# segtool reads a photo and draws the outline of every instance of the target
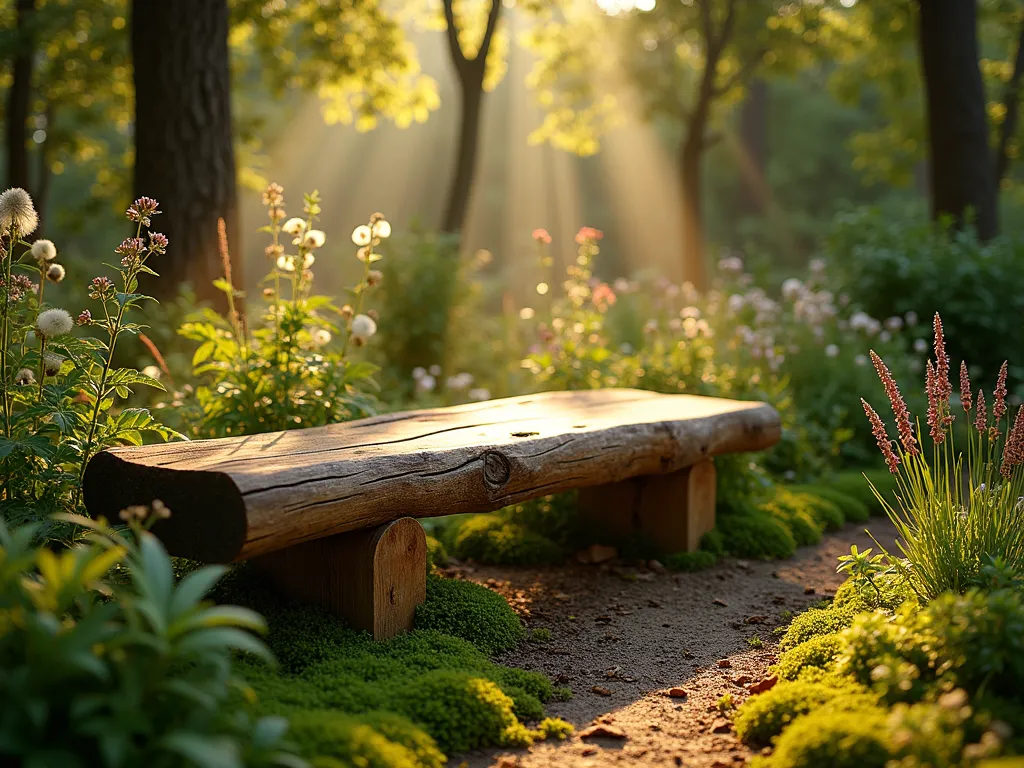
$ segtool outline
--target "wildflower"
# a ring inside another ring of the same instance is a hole
[[[303,271],[304,269],[303,277],[306,278],[306,273],[309,269],[315,262],[315,255],[311,253],[306,253],[303,258]],[[310,272],[308,277],[311,279],[313,274]]]
[[[382,282],[383,278],[383,273],[378,270],[369,270],[367,274],[367,281],[368,285],[372,287],[378,285]]]
[[[42,263],[47,261],[51,261],[56,257],[57,253],[56,248],[53,242],[47,239],[40,239],[33,242],[31,246],[31,255],[36,261]]]
[[[326,236],[324,232],[313,228],[306,233],[302,242],[305,247],[313,249],[322,247],[325,244]]]
[[[103,276],[99,277],[95,277],[90,283],[88,291],[89,298],[96,300],[106,297],[113,287],[113,285],[109,278]]]
[[[41,335],[45,338],[52,338],[70,333],[73,327],[73,322],[69,313],[63,309],[57,308],[45,310],[38,315],[36,327]]]
[[[824,272],[826,267],[826,262],[822,259],[818,258],[816,259],[812,259],[809,263],[809,268],[812,273],[819,275]]]
[[[616,295],[610,286],[606,283],[600,283],[594,290],[592,294],[592,301],[599,311],[603,311],[609,307],[615,304],[617,299]]]
[[[1012,474],[1014,468],[1024,462],[1024,406],[1018,408],[1015,420],[1007,438],[1003,453],[1003,459],[1000,471],[1003,477],[1008,479]]]
[[[264,248],[265,255],[269,260],[276,261],[284,252],[284,246],[279,243],[272,243]]]
[[[893,316],[886,319],[884,324],[887,330],[891,332],[898,332],[903,328],[904,324],[903,318],[897,316]]]
[[[938,380],[937,369],[929,359],[926,366],[926,392],[928,400],[927,422],[931,429],[930,434],[935,444],[940,444],[944,441],[945,435],[943,427],[945,423],[940,413],[940,386]]]
[[[473,382],[473,377],[471,374],[463,372],[450,377],[446,381],[446,388],[457,391],[467,389]]]
[[[532,237],[536,242],[547,245],[552,242],[552,238],[546,229],[538,228],[532,231]]]
[[[470,400],[475,401],[481,401],[490,400],[491,394],[487,388],[475,388],[470,390],[467,394]]]
[[[861,398],[862,405],[872,427],[872,431],[878,446],[884,457],[889,469],[892,474],[896,474],[900,460],[892,448],[891,442],[888,437],[885,426],[881,418],[867,402],[867,401]]]
[[[442,370],[441,365],[435,364],[430,366],[428,370],[429,374],[436,377],[441,375]]]
[[[593,243],[602,239],[603,239],[603,232],[594,228],[585,226],[580,229],[575,237],[575,242],[580,245],[588,243]]]
[[[419,378],[416,382],[417,389],[424,392],[428,392],[433,391],[436,385],[436,380],[434,376],[428,374]]]
[[[304,219],[296,217],[292,217],[281,228],[283,232],[295,236],[299,235],[305,229],[306,223]]]
[[[13,229],[22,237],[31,234],[38,227],[38,217],[31,198],[24,189],[16,187],[8,189],[0,195],[0,232],[5,233]]]
[[[331,333],[325,329],[315,329],[311,334],[312,340],[315,345],[321,347],[329,343],[332,339]]]
[[[35,381],[35,377],[33,371],[27,368],[21,368],[16,374],[14,380],[15,385],[20,386],[27,386],[33,384]]]
[[[275,182],[271,182],[262,194],[262,203],[266,206],[278,206],[282,205],[284,201],[283,194],[283,187]]]
[[[358,246],[366,246],[370,244],[372,237],[371,228],[365,225],[360,225],[353,230],[352,237],[353,243]]]
[[[999,423],[1006,410],[1006,401],[1007,391],[1006,384],[1008,369],[1008,365],[1005,360],[1000,369],[993,395],[994,395],[993,414],[993,425],[990,429],[990,439],[997,439],[999,432]]]
[[[870,354],[871,359],[888,396],[896,419],[898,434],[905,451],[911,455],[918,455],[919,451],[913,429],[909,410],[889,369],[877,354],[871,349]]]
[[[171,516],[171,512],[169,509],[161,500],[157,499],[152,502],[151,506],[154,516],[160,519],[166,519]]]
[[[376,333],[377,329],[376,323],[372,318],[365,314],[359,314],[352,319],[351,326],[351,334],[354,339],[366,341]]]
[[[919,353],[924,353],[928,349],[928,345],[926,339],[920,338],[914,341],[914,350]]]
[[[164,254],[169,243],[169,239],[163,233],[155,232],[149,232],[150,249],[153,253],[160,254]]]
[[[804,287],[802,282],[795,278],[789,278],[782,283],[782,294],[785,299],[792,301],[799,297],[803,293]]]
[[[652,319],[647,321],[643,327],[643,332],[646,334],[652,334],[657,333],[658,329],[658,324],[656,320]]]
[[[122,265],[129,268],[138,264],[139,256],[146,246],[144,242],[141,238],[134,237],[127,238],[115,249],[115,253],[121,256],[121,261]]]
[[[51,264],[46,273],[46,279],[47,279],[54,283],[58,283],[62,282],[66,275],[65,269],[62,265],[54,263],[56,264]]]
[[[132,505],[120,511],[119,514],[120,519],[126,522],[130,522],[133,520],[145,520],[149,514],[149,510],[146,506],[140,505]]]
[[[151,198],[143,196],[134,201],[129,207],[126,212],[127,218],[132,221],[140,223],[144,226],[150,226],[151,222],[151,217],[160,213],[158,209],[159,203],[155,200]]]
[[[912,311],[908,311],[904,317],[908,326],[913,326],[917,325],[918,321],[918,316],[916,312]]]
[[[262,296],[266,299],[271,299],[275,297],[275,292],[273,288],[267,287],[262,290]]]
[[[282,255],[277,260],[276,265],[279,270],[286,272],[295,272],[295,266],[294,259],[292,256]]]
[[[987,421],[987,408],[983,390],[979,389],[978,393],[977,408],[974,425],[978,432],[984,434],[988,426]]]
[[[340,310],[340,314],[346,321],[351,319],[354,315],[354,311],[351,305],[345,304]]]
[[[48,351],[43,354],[42,362],[45,375],[50,376],[54,376],[58,374],[64,361],[64,357],[51,351]]]
[[[381,219],[375,222],[372,227],[372,235],[381,239],[387,239],[390,235],[392,231],[390,223],[386,219]]]
[[[937,389],[936,393],[942,408],[947,408],[952,389],[949,377],[950,366],[945,344],[944,333],[940,315],[936,313],[933,320],[934,338],[934,348],[936,359],[936,381]]]
[[[742,259],[736,256],[730,256],[722,258],[718,261],[717,266],[718,270],[726,274],[740,274],[743,270],[743,263]]]
[[[961,361],[960,372],[960,396],[961,404],[965,412],[969,412],[972,408],[971,389],[971,384],[968,371],[967,366],[965,361]]]
[[[834,358],[838,356],[840,352],[839,347],[835,344],[829,344],[825,349],[825,353],[827,357]]]

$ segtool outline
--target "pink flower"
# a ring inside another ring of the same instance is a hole
[[[990,429],[990,438],[994,440],[998,437],[999,431],[999,423],[1006,410],[1006,397],[1008,393],[1006,385],[1008,370],[1008,364],[1005,360],[1001,367],[994,392],[993,419],[993,425]]]
[[[589,242],[595,242],[601,240],[603,237],[603,232],[594,228],[583,226],[578,232],[575,238],[575,243],[582,245]]]
[[[77,319],[77,325],[81,326],[90,324],[92,322],[92,318],[90,310],[86,309],[80,313]]]
[[[552,243],[552,238],[546,229],[538,228],[532,231],[532,238],[539,243],[545,244],[546,245]]]
[[[159,204],[156,200],[144,196],[139,198],[130,205],[126,212],[127,218],[148,227],[150,225],[152,216],[161,213],[158,209]]]
[[[900,462],[899,458],[893,450],[884,424],[881,418],[865,400],[861,398],[862,405],[872,427],[872,431],[878,445],[885,459],[887,466],[892,474],[896,474],[898,466]]]
[[[592,301],[597,308],[602,311],[615,304],[617,298],[615,293],[611,287],[606,283],[601,283],[594,288],[592,295]]]
[[[875,368],[882,382],[896,418],[897,427],[900,439],[905,451],[911,455],[918,455],[919,451],[913,428],[909,410],[889,369],[877,354],[871,349],[870,356]]]
[[[972,409],[971,388],[971,383],[969,377],[966,361],[962,361],[960,369],[960,393],[961,403],[966,413]]]
[[[979,433],[984,434],[988,427],[987,420],[987,407],[984,395],[983,390],[979,389],[978,393],[977,410],[974,424]]]

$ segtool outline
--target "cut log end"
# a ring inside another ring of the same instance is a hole
[[[229,476],[218,472],[171,470],[151,467],[141,474],[111,451],[98,453],[90,462],[83,480],[83,496],[86,506],[94,517],[104,517],[117,524],[120,511],[132,505],[148,506],[158,499],[171,510],[171,520],[158,522],[153,529],[170,553],[209,563],[226,563],[235,560],[246,541],[247,531],[246,513],[241,495]]]

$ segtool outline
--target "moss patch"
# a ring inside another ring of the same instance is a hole
[[[863,708],[876,703],[875,697],[865,689],[849,681],[832,680],[828,682],[811,682],[801,681],[780,683],[765,693],[751,697],[738,709],[734,721],[735,730],[740,739],[755,747],[765,747],[792,722],[799,717],[829,703],[835,703],[839,706],[829,709],[834,713],[839,707],[846,710]]]
[[[783,653],[773,669],[780,678],[786,680],[795,680],[803,670],[810,667],[825,670],[830,669],[842,646],[840,638],[833,634],[826,634],[806,641]]]
[[[879,707],[866,707],[839,717],[824,708],[800,717],[778,737],[773,754],[768,759],[753,761],[752,766],[763,768],[859,768],[884,768],[890,757],[887,729],[887,712]]]
[[[487,654],[496,654],[511,649],[525,638],[525,631],[518,617],[500,595],[477,584],[428,576],[426,602],[416,608],[416,627],[426,629],[434,629],[469,641]]]

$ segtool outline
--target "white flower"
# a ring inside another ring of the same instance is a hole
[[[432,392],[436,385],[436,379],[429,374],[418,379],[416,383],[417,385],[417,389],[424,392]]]
[[[303,269],[309,269],[315,262],[315,258],[314,254],[310,253],[306,253],[303,259]]]
[[[73,320],[68,312],[58,307],[42,311],[38,316],[36,326],[40,334],[45,338],[52,338],[70,333],[73,327]]]
[[[791,301],[797,298],[803,293],[804,289],[803,283],[799,279],[793,278],[789,278],[783,282],[781,291],[782,290],[783,297]]]
[[[743,271],[743,262],[739,257],[733,256],[732,256],[719,259],[717,266],[720,272],[738,274]]]
[[[413,369],[412,373],[412,377],[417,380],[427,375],[426,369],[420,366],[418,366]]]
[[[470,400],[477,401],[484,401],[490,399],[491,395],[488,389],[484,388],[473,388],[467,393]]]
[[[658,329],[658,325],[656,320],[651,319],[646,322],[643,328],[643,332],[646,334],[652,334],[656,333]]]
[[[896,316],[892,316],[885,320],[885,327],[892,332],[897,332],[903,328],[904,323],[903,318]]]
[[[925,353],[928,349],[928,344],[926,340],[922,338],[918,338],[914,343],[914,350],[919,353]]]
[[[325,244],[326,236],[324,232],[316,229],[312,229],[306,233],[303,242],[304,245],[309,248],[320,248]]]
[[[27,368],[22,368],[16,373],[14,380],[15,385],[22,386],[32,385],[35,381],[33,370]]]
[[[64,361],[64,357],[58,354],[51,352],[45,352],[43,356],[43,363],[44,373],[50,376],[54,376],[58,374]]]
[[[430,366],[428,370],[430,375],[437,377],[441,374],[442,370],[440,365],[435,364]]]
[[[38,217],[31,198],[24,189],[15,187],[8,189],[0,195],[0,231],[5,233],[13,227],[23,237],[32,233],[38,227]]]
[[[473,377],[470,373],[463,372],[450,377],[446,380],[446,388],[453,390],[461,390],[466,389],[472,385],[473,381]]]
[[[392,230],[389,222],[385,220],[380,220],[373,225],[372,234],[377,237],[383,239],[387,239],[390,235]]]
[[[728,308],[734,313],[738,313],[744,307],[745,301],[743,296],[739,294],[732,294],[728,300]]]
[[[359,314],[354,317],[351,324],[351,333],[353,338],[365,341],[374,335],[377,330],[377,326],[374,320],[366,314]]]
[[[880,342],[884,343],[888,343],[892,337],[889,331],[884,330],[879,334],[879,338]]]
[[[825,353],[827,357],[833,358],[838,356],[840,351],[838,346],[834,344],[829,344],[825,349]]]
[[[324,346],[332,340],[332,335],[327,329],[316,329],[311,334],[313,343],[318,346]]]
[[[630,290],[630,283],[627,279],[623,278],[617,278],[614,283],[614,289],[616,293],[624,293]]]
[[[288,234],[295,236],[300,234],[305,229],[306,223],[303,219],[297,217],[293,217],[286,222],[282,227],[282,231]]]
[[[917,313],[913,311],[910,311],[905,314],[905,319],[908,326],[913,326],[917,325],[918,321],[918,317]]]
[[[162,370],[158,366],[154,365],[150,365],[143,368],[141,372],[144,375],[149,377],[153,379],[160,379],[162,374]]]
[[[32,243],[31,250],[31,254],[38,262],[51,261],[56,257],[57,251],[53,242],[47,239],[40,239]]]
[[[369,227],[365,225],[361,225],[354,230],[352,234],[352,240],[355,245],[360,246],[365,246],[369,244],[372,238],[372,233]]]
[[[685,319],[686,318],[692,318],[696,319],[701,317],[701,312],[699,308],[694,306],[688,306],[683,308],[680,312],[680,317]]]
[[[815,274],[819,274],[825,271],[826,264],[823,259],[817,258],[819,259],[814,259],[809,262],[809,267],[811,272]]]
[[[295,266],[293,257],[284,255],[278,257],[276,264],[277,268],[282,271],[289,272],[295,271]]]

